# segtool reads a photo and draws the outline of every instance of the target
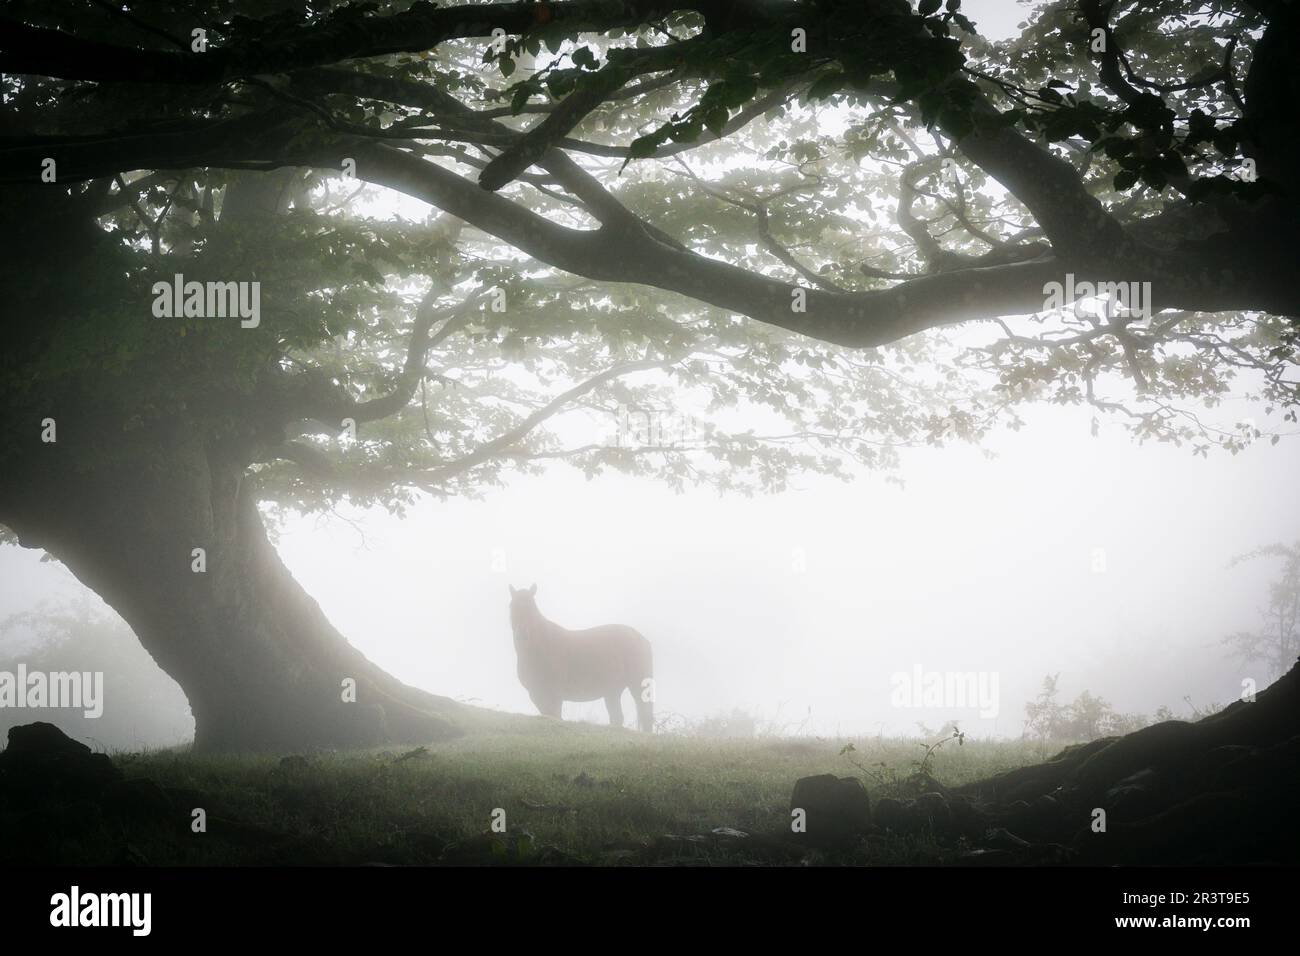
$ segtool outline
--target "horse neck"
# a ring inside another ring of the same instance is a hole
[[[518,631],[513,635],[517,649],[529,645],[535,645],[539,640],[544,640],[560,629],[542,614],[539,610],[526,621],[522,636]]]

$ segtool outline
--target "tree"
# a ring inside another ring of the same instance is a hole
[[[1270,584],[1268,605],[1260,610],[1260,624],[1258,629],[1237,631],[1225,638],[1224,642],[1243,664],[1260,663],[1267,668],[1266,674],[1270,681],[1280,677],[1300,658],[1300,542],[1290,545],[1275,543],[1232,559],[1231,566],[1247,561],[1268,557],[1283,558],[1283,566],[1277,578]]]
[[[1072,703],[1063,704],[1057,699],[1059,674],[1045,675],[1038,697],[1026,703],[1023,737],[1035,738],[1044,743],[1093,741],[1103,737],[1118,736],[1138,730],[1147,725],[1149,721],[1141,715],[1117,713],[1109,702],[1085,690],[1080,692]],[[1157,714],[1157,719],[1174,719],[1165,707],[1163,715]]]
[[[48,549],[118,610],[190,699],[202,748],[289,747],[454,733],[452,702],[406,687],[352,650],[278,560],[257,505],[327,509],[343,496],[400,510],[416,494],[470,494],[514,471],[565,461],[594,476],[607,468],[743,491],[778,489],[792,472],[892,465],[901,445],[979,438],[1033,400],[1089,405],[1145,438],[1236,450],[1295,417],[1296,299],[1288,241],[1296,233],[1297,136],[1287,48],[1298,13],[1279,3],[1045,3],[1009,43],[985,42],[954,0],[813,0],[604,0],[464,5],[243,0],[34,3],[0,3],[2,286],[14,321],[0,373],[0,518],[24,545]],[[1201,416],[1235,389],[1274,421],[1226,424]],[[188,314],[163,318],[175,275],[208,289]],[[618,441],[571,424],[585,412],[625,422]],[[204,309],[242,281],[247,315]],[[441,211],[422,220],[392,215],[395,194]],[[736,408],[763,415],[763,432],[736,428]],[[360,707],[340,700],[351,679]]]

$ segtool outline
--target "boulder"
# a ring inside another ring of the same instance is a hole
[[[0,787],[6,794],[9,803],[19,807],[40,804],[51,798],[65,799],[95,796],[108,784],[121,779],[121,773],[106,754],[94,754],[88,746],[72,739],[50,723],[38,722],[33,724],[11,727],[8,735],[9,745],[0,755]]]
[[[973,838],[981,834],[987,825],[983,813],[975,807],[971,800],[962,795],[949,794],[948,801],[952,814],[953,829],[958,834]]]
[[[848,841],[866,831],[871,819],[870,801],[865,788],[859,779],[852,777],[837,778],[832,773],[801,778],[795,783],[791,801],[791,811],[803,810],[807,831],[799,835],[818,845],[831,845]]]
[[[877,800],[872,813],[872,820],[875,825],[882,829],[900,832],[906,829],[907,814],[905,805],[899,800],[889,797],[885,797]]]
[[[0,756],[0,760],[77,758],[91,755],[92,751],[88,746],[67,736],[61,729],[47,722],[35,722],[31,724],[11,727],[8,736],[8,746]]]
[[[943,794],[933,791],[920,794],[915,800],[913,810],[920,828],[929,830],[940,835],[948,833],[952,829],[953,815],[949,803]]]

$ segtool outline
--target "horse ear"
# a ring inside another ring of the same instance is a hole
[[[512,598],[517,594],[516,590],[512,585],[508,583],[509,592]]]
[[[530,596],[535,596],[537,590],[537,586],[535,582],[529,589],[528,592]]]

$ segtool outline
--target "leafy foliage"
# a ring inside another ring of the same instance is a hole
[[[1162,312],[1145,328],[1077,309],[918,333],[857,352],[747,321],[674,292],[574,277],[492,233],[325,171],[214,161],[166,171],[137,171],[66,188],[70,197],[100,207],[95,254],[80,256],[58,320],[25,332],[0,368],[0,387],[14,408],[38,410],[48,395],[78,393],[119,411],[124,434],[186,411],[211,436],[245,449],[263,498],[296,509],[326,509],[343,496],[400,510],[414,493],[468,494],[558,461],[595,476],[608,469],[743,492],[780,489],[799,471],[845,476],[856,466],[892,468],[904,446],[981,439],[996,427],[1020,427],[1019,407],[1036,401],[1088,406],[1145,439],[1238,450],[1295,422],[1295,323],[1264,312]],[[349,77],[381,86],[349,87],[336,68],[234,77],[215,86],[67,81],[6,73],[1,83],[25,134],[144,134],[263,119],[288,155],[367,138],[471,177],[594,90],[603,91],[556,139],[610,200],[670,245],[759,275],[844,297],[903,287],[908,281],[1042,256],[1043,225],[961,148],[980,128],[1013,127],[1063,161],[1123,225],[1139,227],[1177,198],[1258,197],[1268,184],[1245,180],[1238,73],[1263,29],[1260,14],[1238,3],[1109,4],[1102,52],[1088,10],[1060,0],[1038,6],[1015,39],[990,44],[954,1],[920,3],[821,0],[772,8],[740,29],[712,10],[679,9],[600,32],[543,14],[501,43],[477,36],[348,60]],[[55,5],[6,0],[7,16],[134,49],[173,50],[201,27],[216,51],[295,50],[303,32],[363,38],[394,16],[433,17],[432,5],[281,0],[208,0],[183,6],[149,2],[129,16],[90,1]],[[175,275],[260,281],[268,320],[256,333],[205,319],[151,320],[151,282]],[[590,231],[604,212],[552,176],[530,172],[500,191],[542,221]],[[616,434],[629,415],[691,420],[693,431],[667,444],[627,443]],[[1238,396],[1256,402],[1269,422],[1226,423],[1201,415]],[[393,410],[346,434],[337,410],[401,395]],[[422,304],[436,316],[413,378],[405,374]],[[288,413],[281,404],[304,392],[330,400]],[[1122,84],[1107,79],[1108,58],[1119,56]],[[102,436],[99,452],[112,455],[118,434]],[[977,92],[999,104],[990,119]]]
[[[1045,676],[1039,697],[1026,703],[1025,710],[1026,715],[1024,736],[1049,743],[1092,741],[1103,737],[1123,735],[1146,726],[1149,720],[1141,715],[1128,715],[1117,713],[1109,703],[1085,690],[1080,693],[1073,702],[1062,704],[1058,698],[1058,682],[1060,674]]]

